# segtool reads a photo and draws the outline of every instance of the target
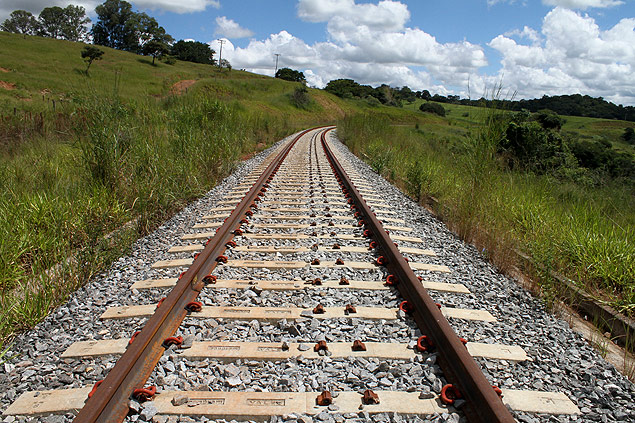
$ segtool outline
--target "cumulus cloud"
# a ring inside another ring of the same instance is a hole
[[[301,19],[312,22],[328,22],[337,17],[359,25],[363,25],[374,29],[390,31],[399,30],[403,28],[410,17],[409,11],[406,5],[397,1],[387,0],[383,0],[376,4],[356,4],[354,0],[299,0],[298,5],[298,14]]]
[[[340,78],[351,78],[365,84],[378,85],[385,83],[395,86],[407,85],[415,89],[436,89],[440,92],[445,92],[443,85],[465,86],[470,75],[488,64],[482,47],[465,41],[454,43],[440,43],[431,35],[420,29],[406,27],[410,14],[405,4],[394,1],[380,1],[376,4],[358,4],[353,0],[298,0],[298,15],[304,20],[314,22],[327,22],[328,41],[309,44],[285,31],[270,35],[266,40],[252,40],[245,48],[233,48],[226,56],[236,68],[244,68],[273,76],[275,61],[274,53],[280,54],[280,65],[302,70],[311,85],[322,87],[330,80]]]
[[[571,9],[578,9],[585,10],[589,8],[605,8],[612,7],[624,4],[624,1],[618,0],[542,0],[543,4],[550,6],[558,6]]]
[[[593,18],[581,15],[571,10],[558,7],[549,12],[544,19],[541,31],[543,41],[529,45],[523,45],[504,35],[497,36],[488,44],[502,55],[502,67],[500,75],[504,75],[506,84],[510,84],[517,90],[520,97],[535,97],[545,94],[554,95],[568,93],[583,93],[595,96],[602,96],[618,103],[635,104],[635,83],[632,76],[635,71],[635,19],[623,19],[613,27],[607,30],[601,30]]]
[[[216,20],[217,27],[215,33],[222,36],[229,38],[247,38],[252,36],[255,34],[250,30],[242,27],[237,23],[231,19],[224,16],[220,17],[217,17]]]
[[[220,2],[217,0],[134,0],[134,6],[140,9],[160,10],[183,14],[203,11],[208,7],[216,8],[216,9],[220,8]]]

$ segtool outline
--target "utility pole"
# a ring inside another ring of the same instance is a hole
[[[216,40],[220,43],[220,47],[219,62],[219,69],[222,69],[221,65],[222,61],[222,49],[223,45],[226,41],[227,40],[221,39]]]
[[[278,53],[274,54],[276,57],[276,62],[274,76],[274,78],[276,73],[277,75],[278,66],[278,62],[279,56],[282,54],[276,54]]]

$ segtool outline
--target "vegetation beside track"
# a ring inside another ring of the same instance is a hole
[[[298,84],[228,69],[221,71],[212,66],[185,62],[152,65],[149,59],[129,53],[105,48],[103,59],[91,67],[90,78],[83,73],[84,66],[80,54],[84,44],[0,32],[0,44],[4,49],[0,62],[0,178],[2,188],[0,194],[0,339],[4,343],[13,333],[33,326],[93,275],[101,271],[130,247],[134,240],[156,227],[188,202],[200,197],[231,171],[238,161],[298,130],[321,124],[332,123],[351,110],[351,106],[322,91],[309,89],[300,105],[293,101]]]
[[[348,116],[338,122],[338,135],[353,152],[363,158],[379,173],[393,181],[414,198],[433,207],[454,232],[473,244],[502,269],[524,268],[515,250],[528,254],[535,264],[532,269],[541,282],[542,289],[549,299],[557,298],[562,288],[550,273],[554,271],[579,283],[582,288],[599,299],[628,314],[635,312],[635,249],[633,242],[635,231],[635,197],[632,183],[621,180],[606,180],[602,184],[590,185],[550,174],[539,174],[505,168],[497,152],[498,141],[505,130],[501,112],[464,106],[455,106],[460,112],[451,109],[446,118],[429,115],[428,122],[415,125],[391,125],[391,121],[368,114]],[[575,118],[577,124],[584,123],[583,127],[596,127],[600,119]]]

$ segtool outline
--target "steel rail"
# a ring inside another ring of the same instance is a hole
[[[346,195],[360,214],[366,229],[372,231],[372,237],[378,244],[377,248],[387,260],[386,267],[397,279],[397,287],[403,298],[411,304],[414,310],[411,314],[422,333],[432,338],[438,351],[438,361],[447,380],[453,383],[459,390],[466,402],[462,409],[471,423],[516,422],[512,416],[450,325],[385,230],[380,222],[362,197],[327,143],[326,136],[330,129],[322,132],[321,142],[331,165],[341,183]]]
[[[164,352],[163,341],[174,334],[188,313],[186,305],[197,298],[206,283],[202,280],[213,271],[217,264],[216,259],[226,250],[226,243],[233,238],[235,230],[241,226],[241,219],[245,219],[250,208],[255,207],[257,199],[264,191],[264,185],[272,179],[291,149],[300,138],[318,127],[301,132],[280,151],[212,238],[187,271],[182,274],[177,284],[163,301],[108,374],[85,404],[73,421],[77,423],[101,422],[110,423],[123,421],[129,410],[129,400],[134,390],[143,387]]]

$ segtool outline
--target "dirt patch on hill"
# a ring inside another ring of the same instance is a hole
[[[16,88],[15,84],[3,81],[0,80],[0,88],[2,88],[6,90],[13,90]]]
[[[10,70],[2,67],[0,67],[0,72],[6,73],[10,72]]]
[[[181,80],[172,85],[170,89],[170,94],[179,95],[180,95],[197,82],[196,80]]]

